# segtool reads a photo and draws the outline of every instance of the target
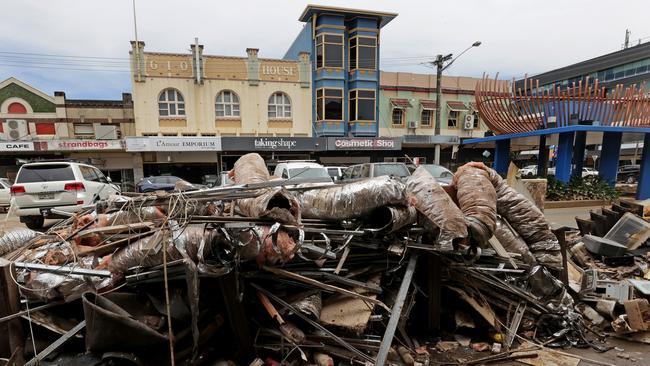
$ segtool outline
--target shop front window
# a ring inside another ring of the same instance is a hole
[[[350,121],[375,121],[375,90],[351,90],[349,97]]]
[[[343,120],[343,91],[339,89],[322,88],[317,90],[317,120],[321,121],[326,120]]]
[[[163,117],[185,117],[185,107],[184,100],[182,95],[179,91],[175,89],[170,88],[162,91],[158,99],[159,115]]]
[[[316,67],[319,68],[328,67],[335,68],[339,68],[343,67],[343,35],[327,34],[319,34],[316,38]]]
[[[376,70],[376,51],[377,41],[375,37],[370,37],[358,36],[350,39],[350,70],[359,69]]]

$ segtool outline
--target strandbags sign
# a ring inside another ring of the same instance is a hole
[[[221,151],[221,137],[134,137],[126,139],[126,151],[130,152],[167,151]]]
[[[47,151],[119,151],[124,150],[124,146],[122,140],[51,140],[49,141],[44,141],[36,142],[36,150]]]

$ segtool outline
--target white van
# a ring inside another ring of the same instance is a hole
[[[42,162],[23,164],[19,170],[14,183],[11,187],[11,193],[13,197],[17,215],[27,227],[37,230],[42,228],[45,216],[49,218],[60,218],[65,216],[52,213],[51,209],[71,213],[79,211],[85,206],[107,198],[111,195],[120,193],[120,189],[109,180],[103,173],[93,166],[70,162]]]
[[[329,178],[331,183],[331,178],[326,168],[319,164],[314,162],[292,161],[287,162],[282,162],[277,164],[274,173],[275,176],[285,179]]]

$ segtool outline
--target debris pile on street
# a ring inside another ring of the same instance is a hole
[[[17,364],[171,365],[178,364],[242,365],[453,364],[483,364],[545,357],[551,347],[590,346],[603,351],[603,309],[611,313],[611,327],[628,331],[650,326],[647,300],[633,296],[635,286],[607,288],[625,309],[627,316],[619,323],[618,306],[600,293],[600,276],[585,270],[597,259],[579,249],[590,237],[554,235],[539,208],[513,189],[495,171],[477,162],[459,168],[451,185],[442,187],[423,167],[404,180],[386,176],[340,184],[329,184],[317,179],[282,179],[271,177],[261,156],[249,153],[239,159],[230,173],[235,185],[203,190],[116,197],[58,223],[43,233],[22,229],[5,232],[0,241],[2,264],[0,323],[6,330],[0,353]],[[450,357],[449,350],[461,347],[495,354],[461,359]],[[627,279],[641,270],[641,261],[634,259],[636,269],[624,275]]]

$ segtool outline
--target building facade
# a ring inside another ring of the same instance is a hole
[[[313,132],[315,136],[358,137],[379,137],[379,88],[380,78],[379,67],[380,29],[397,16],[397,14],[312,5],[308,5],[298,19],[306,24],[283,57],[289,60],[299,58],[301,54],[308,53],[312,67],[312,98],[314,102],[312,110]]]
[[[14,178],[20,163],[28,161],[69,159],[82,160],[95,165],[117,182],[123,182],[126,187],[133,184],[134,157],[125,151],[122,136],[133,134],[135,130],[133,120],[133,105],[130,94],[124,93],[121,100],[77,100],[67,99],[64,92],[59,92],[49,95],[15,78],[10,78],[0,83],[0,177]]]
[[[402,155],[407,155],[411,158],[418,157],[421,163],[433,163],[434,147],[437,143],[442,146],[441,161],[447,165],[455,161],[461,162],[479,158],[483,150],[461,149],[460,144],[463,139],[470,138],[483,137],[488,129],[478,112],[474,96],[478,78],[447,76],[442,77],[442,89],[440,135],[435,136],[436,112],[436,76],[432,74],[422,74],[382,71],[379,104],[379,132],[382,137],[395,137],[402,140]]]
[[[587,79],[591,82],[598,80],[599,86],[604,87],[610,93],[618,84],[627,87],[634,85],[646,89],[650,88],[650,42],[647,42],[607,54],[573,64],[535,75],[531,78],[539,81],[540,87],[547,91],[554,87],[565,89],[581,84],[585,85]],[[516,88],[534,89],[535,85],[526,85],[525,79],[515,81]]]

